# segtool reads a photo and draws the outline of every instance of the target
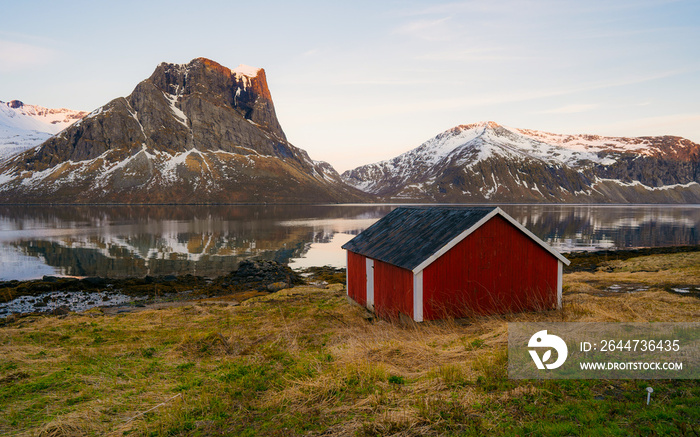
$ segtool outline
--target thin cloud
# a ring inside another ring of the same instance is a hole
[[[683,69],[676,70],[669,70],[647,75],[641,75],[634,77],[629,77],[614,81],[603,81],[597,82],[583,86],[579,91],[586,91],[606,88],[610,88],[631,85],[657,80],[689,73],[689,72],[697,70]]]
[[[17,32],[13,32],[5,30],[0,30],[0,44],[3,44],[7,41],[22,41],[35,46],[48,46],[59,47],[64,46],[69,43],[54,34],[49,37],[26,33]]]
[[[505,48],[479,48],[457,51],[450,51],[434,52],[414,57],[417,60],[425,61],[448,62],[461,62],[484,61],[502,61],[525,60],[531,60],[536,58],[533,57],[518,55],[512,55],[507,52]]]
[[[503,17],[514,17],[522,19],[523,16],[534,17],[549,17],[548,19],[580,16],[581,15],[598,15],[615,14],[633,10],[641,10],[664,7],[674,4],[682,3],[687,0],[622,0],[613,2],[596,0],[583,2],[563,2],[555,0],[524,1],[520,0],[494,0],[490,1],[474,0],[438,3],[426,7],[408,8],[399,12],[399,16],[413,17],[450,14],[457,15],[493,14]]]
[[[317,55],[320,54],[320,50],[316,48],[313,48],[302,53],[302,57],[312,57]]]
[[[552,109],[535,112],[538,114],[567,114],[580,113],[590,111],[600,106],[596,104],[574,104]]]
[[[412,9],[404,11],[403,15],[408,16],[419,16],[451,13],[467,13],[471,14],[479,12],[481,13],[490,12],[507,13],[522,7],[524,3],[520,0],[500,1],[489,1],[487,2],[476,0],[471,1],[451,2],[436,4],[418,9]],[[531,8],[537,6],[537,4],[524,4]]]
[[[399,115],[430,111],[441,111],[472,108],[478,108],[491,105],[499,105],[540,99],[624,86],[646,82],[681,74],[687,72],[683,70],[678,70],[611,81],[587,83],[579,86],[523,90],[519,92],[492,92],[480,95],[470,95],[463,97],[445,98],[426,101],[404,102],[377,104],[370,107],[365,106],[348,108],[338,111],[328,111],[313,117],[306,116],[294,121],[300,125],[320,124],[338,121],[376,119],[391,115]]]
[[[605,124],[590,125],[586,128],[606,135],[647,136],[674,135],[684,137],[696,142],[700,142],[700,134],[697,128],[700,123],[700,113],[683,113],[679,114],[675,114],[641,118]]]
[[[449,27],[449,21],[453,18],[451,16],[430,20],[415,20],[407,23],[397,28],[393,33],[405,35],[429,41],[450,41],[453,37]]]
[[[415,80],[393,79],[369,79],[367,80],[355,80],[341,81],[336,83],[339,85],[360,85],[395,86],[403,86],[424,85],[428,85],[433,82],[429,80]]]
[[[29,44],[15,42],[3,40],[0,43],[0,71],[5,72],[20,71],[30,68],[34,68],[50,64],[53,60],[57,58],[59,54],[55,50]]]

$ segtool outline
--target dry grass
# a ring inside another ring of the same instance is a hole
[[[91,435],[94,427],[91,423],[97,416],[93,410],[88,409],[77,412],[52,420],[41,427],[38,433],[39,437],[79,437]]]
[[[570,291],[592,291],[596,289],[604,289],[616,284],[632,284],[640,287],[645,286],[651,288],[665,290],[675,287],[700,287],[700,252],[671,254],[660,256],[648,256],[632,258],[622,261],[617,260],[604,262],[595,273],[587,272],[580,272],[567,274],[565,283]]]
[[[347,302],[340,284],[327,291],[305,286],[247,300],[240,307],[219,302],[196,302],[183,306],[111,316],[95,311],[63,317],[24,317],[0,328],[0,433],[53,436],[74,435],[321,435],[417,435],[544,434],[544,422],[563,423],[559,434],[577,434],[569,421],[588,422],[588,430],[623,434],[631,412],[619,406],[621,399],[606,405],[600,424],[590,417],[598,406],[583,407],[595,393],[607,393],[610,382],[519,382],[507,380],[507,323],[529,321],[696,321],[700,310],[700,299],[662,291],[668,278],[700,285],[694,254],[679,254],[678,259],[633,259],[608,265],[595,274],[574,273],[565,275],[564,310],[480,317],[413,324],[367,319],[364,309]],[[571,408],[576,419],[544,418],[529,406],[538,402],[555,411],[559,404]],[[601,285],[626,281],[648,284],[649,290],[636,293],[606,293]],[[680,385],[679,396],[697,400],[696,387]],[[679,412],[694,430],[700,430],[696,413]]]

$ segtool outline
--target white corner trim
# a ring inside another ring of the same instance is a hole
[[[418,322],[422,322],[423,320],[423,272],[421,271],[413,275],[413,317],[414,321]]]
[[[370,258],[366,258],[366,307],[372,311],[374,310],[374,260]]]
[[[493,217],[500,212],[500,208],[496,208],[471,227],[461,233],[416,267],[412,270],[415,275],[421,272],[427,267],[451,249]]]
[[[349,289],[349,263],[350,254],[349,256],[350,251],[346,250],[346,285],[345,283],[346,289],[346,294],[350,296]]]
[[[563,282],[563,263],[560,261],[558,261],[558,267],[557,290],[557,309],[562,309],[562,304]]]

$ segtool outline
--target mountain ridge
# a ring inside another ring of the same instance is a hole
[[[264,69],[242,66],[232,70],[206,58],[197,58],[186,64],[160,63],[150,77],[140,82],[129,96],[116,98],[34,149],[12,158],[0,167],[0,202],[65,203],[206,203],[323,202],[356,201],[366,199],[363,193],[345,185],[330,165],[310,158],[307,153],[288,142],[276,116]]]
[[[526,129],[509,128],[493,122],[479,122],[448,129],[415,148],[393,158],[346,171],[341,176],[346,183],[386,201],[408,201],[466,203],[500,201],[506,202],[658,203],[695,203],[700,201],[700,145],[684,138],[671,136],[653,137],[607,137],[595,135],[561,135]]]

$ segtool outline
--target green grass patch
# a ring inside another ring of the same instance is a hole
[[[658,301],[627,296],[600,297],[594,294],[565,294],[565,311],[407,325],[365,318],[362,309],[347,303],[341,286],[327,290],[308,288],[290,290],[231,306],[196,301],[181,307],[108,316],[96,313],[21,318],[0,327],[0,434],[171,436],[238,435],[398,435],[407,436],[532,435],[537,436],[700,435],[700,388],[695,381],[614,381],[596,380],[518,381],[507,379],[507,321],[608,319],[616,308],[615,317],[654,317],[676,321],[695,321],[700,305],[695,297],[672,296],[659,290]],[[646,386],[654,386],[651,404],[646,406]]]

